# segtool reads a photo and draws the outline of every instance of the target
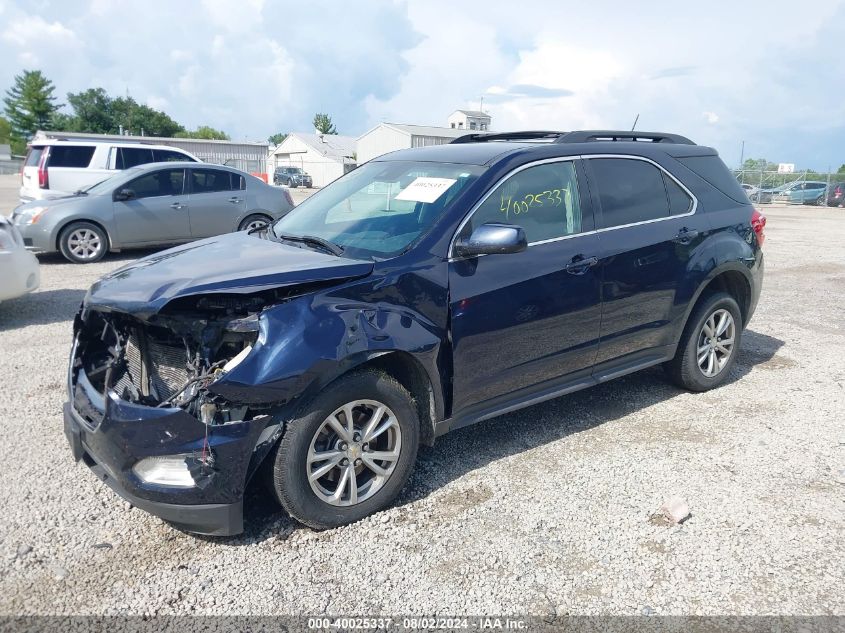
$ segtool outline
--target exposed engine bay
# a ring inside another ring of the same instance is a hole
[[[224,401],[207,390],[209,386],[230,371],[249,354],[258,337],[260,312],[267,303],[262,296],[208,295],[177,300],[146,321],[118,312],[89,311],[80,327],[77,352],[72,367],[82,367],[91,385],[104,395],[111,390],[122,400],[151,407],[179,407],[207,424],[245,420],[247,409]]]

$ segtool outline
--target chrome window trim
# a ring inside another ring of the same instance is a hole
[[[501,177],[490,189],[470,210],[461,222],[455,231],[451,240],[447,257],[450,262],[465,259],[455,255],[454,249],[457,237],[478,209],[496,190],[501,184],[516,174],[529,168],[545,164],[564,162],[573,162],[582,156],[564,156],[550,158],[539,160],[519,166]],[[528,246],[540,245],[574,237],[595,233],[595,231],[575,233],[572,234],[535,242],[529,242]],[[580,190],[579,192],[579,205],[580,203]]]
[[[655,161],[645,157],[632,155],[612,154],[596,154],[582,157],[587,160],[595,158],[599,159],[614,158],[633,160],[638,160],[649,163],[653,165],[664,174],[668,176],[689,196],[692,201],[691,209],[685,213],[635,222],[626,224],[600,228],[596,229],[596,233],[600,233],[625,228],[670,220],[684,217],[688,217],[696,213],[698,206],[698,201],[695,195],[681,182],[673,175]],[[669,201],[667,191],[667,205]]]
[[[457,237],[478,209],[499,186],[511,177],[526,169],[543,164],[562,162],[573,162],[578,159],[587,161],[591,159],[612,158],[638,160],[651,164],[674,181],[690,198],[692,202],[691,209],[685,213],[666,217],[607,227],[562,236],[555,238],[528,243],[528,247],[551,243],[571,238],[592,235],[619,229],[659,222],[690,216],[695,214],[698,208],[698,201],[696,196],[680,181],[676,177],[654,160],[642,156],[622,154],[590,154],[548,158],[521,165],[500,178],[490,189],[470,210],[455,231],[451,240],[448,252],[448,262],[458,261],[464,258],[455,255],[454,250]],[[595,211],[593,214],[594,226],[598,218]],[[667,205],[669,203],[667,191]]]

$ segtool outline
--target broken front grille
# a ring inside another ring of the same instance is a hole
[[[125,355],[126,372],[115,382],[115,389],[118,394],[122,394],[126,391],[152,397],[160,402],[167,400],[180,391],[191,377],[187,368],[187,355],[184,347],[161,342],[141,330],[133,329],[127,340]]]

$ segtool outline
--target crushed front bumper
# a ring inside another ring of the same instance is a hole
[[[64,428],[74,459],[83,462],[119,495],[135,506],[190,532],[216,536],[234,535],[243,531],[243,496],[256,446],[267,427],[258,420],[239,422],[210,427],[181,409],[149,407],[120,400],[113,391],[104,396],[96,391],[81,370],[75,384],[71,385],[71,401],[64,404]],[[196,485],[187,489],[141,481],[132,468],[145,457],[201,453],[204,449],[214,455],[214,466],[196,477]]]
[[[121,483],[108,467],[98,461],[84,441],[85,432],[70,404],[66,402],[64,406],[64,429],[75,461],[83,461],[97,477],[106,483],[114,492],[134,506],[151,514],[155,515],[181,529],[195,533],[214,536],[226,536],[238,534],[243,531],[243,502],[208,504],[181,504],[153,501],[137,496]]]

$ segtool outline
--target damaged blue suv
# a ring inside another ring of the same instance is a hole
[[[764,222],[715,152],[674,134],[602,131],[470,134],[447,145],[398,151],[370,161],[318,192],[272,226],[208,239],[142,258],[98,280],[89,291],[75,320],[64,421],[72,452],[127,501],[189,531],[227,536],[243,530],[244,490],[258,476],[291,516],[317,529],[354,522],[391,504],[409,478],[420,442],[429,445],[446,432],[661,363],[679,386],[699,392],[725,382],[738,355],[741,334],[755,310],[762,283]]]

